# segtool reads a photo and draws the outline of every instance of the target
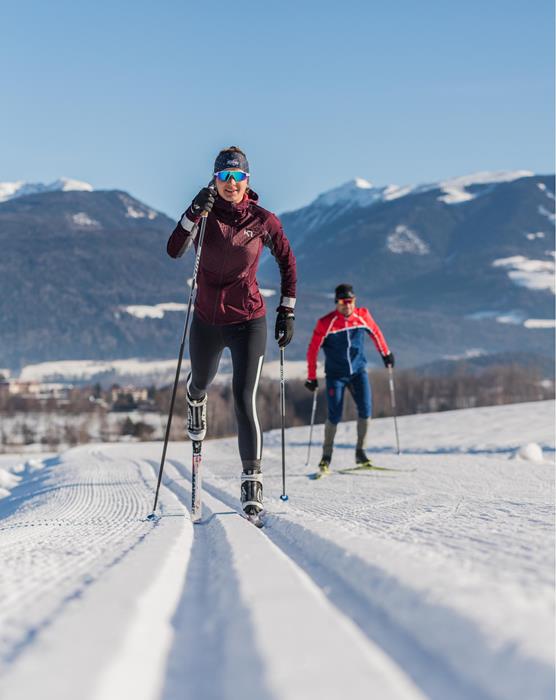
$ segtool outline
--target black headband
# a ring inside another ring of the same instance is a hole
[[[214,173],[234,168],[237,168],[249,174],[249,165],[246,156],[241,153],[233,151],[228,151],[224,150],[219,153],[215,161],[214,168]]]

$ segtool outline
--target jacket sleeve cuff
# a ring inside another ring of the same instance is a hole
[[[281,296],[280,306],[289,308],[294,309],[295,307],[296,302],[296,298],[291,297]]]
[[[200,216],[194,216],[191,210],[190,206],[183,215],[180,220],[180,224],[183,229],[189,233],[190,233],[200,220]]]

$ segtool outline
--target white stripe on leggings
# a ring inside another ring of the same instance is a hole
[[[252,397],[252,409],[257,438],[256,445],[256,459],[261,459],[262,451],[262,446],[260,426],[259,424],[256,407],[256,396],[264,358],[262,354],[259,358],[256,377]]]

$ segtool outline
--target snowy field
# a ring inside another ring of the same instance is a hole
[[[90,445],[22,462],[21,455],[0,457],[0,557],[0,697],[12,700],[183,700],[238,700],[434,699],[439,700],[552,700],[554,696],[554,401],[402,417],[399,424],[403,455],[394,454],[392,419],[373,421],[369,443],[377,464],[401,471],[339,474],[315,482],[308,478],[318,460],[323,426],[316,426],[312,466],[306,467],[308,428],[287,430],[289,502],[281,502],[280,432],[265,435],[264,459],[267,526],[260,531],[237,514],[240,466],[235,439],[205,442],[203,522],[193,527],[188,516],[190,497],[190,444],[170,444],[161,497],[161,519],[154,524],[144,520],[151,508],[162,443]],[[339,426],[333,468],[352,466],[355,431],[353,422]],[[542,446],[543,462],[515,457],[516,451],[529,442]]]

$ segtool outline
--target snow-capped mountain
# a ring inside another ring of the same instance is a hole
[[[63,177],[49,184],[37,183],[31,183],[23,181],[7,182],[0,183],[0,202],[4,202],[17,197],[47,192],[64,191],[93,191],[94,188],[88,183],[77,180]]]
[[[166,239],[176,223],[123,191],[93,191],[89,189],[62,189],[62,182],[59,189],[20,195],[0,204],[0,244],[4,251],[0,259],[0,316],[1,320],[0,366],[19,367],[31,361],[70,359],[111,359],[135,357],[169,357],[182,321],[182,313],[170,313],[173,302],[184,303],[186,274],[183,263],[179,266],[166,255]],[[165,304],[158,318],[141,319],[125,310]],[[189,259],[185,263],[187,272],[191,263]],[[157,324],[156,333],[150,324]]]
[[[525,170],[506,172],[485,172],[419,185],[377,187],[359,178],[320,195],[308,206],[280,216],[297,257],[300,296],[305,298],[296,311],[300,326],[314,325],[314,319],[331,308],[333,288],[342,281],[354,284],[361,304],[371,307],[386,333],[399,348],[399,338],[405,338],[403,352],[416,365],[421,355],[449,345],[453,348],[445,354],[461,354],[471,348],[481,347],[486,352],[527,350],[551,355],[554,324],[554,176],[539,176]],[[275,264],[268,258],[262,268],[261,281],[268,286],[276,285]],[[308,334],[302,337],[303,344],[308,341]]]
[[[318,196],[312,203],[294,212],[288,212],[284,216],[295,217],[297,223],[304,228],[305,234],[332,220],[338,218],[352,208],[365,208],[399,199],[407,196],[437,191],[437,200],[449,204],[457,204],[472,200],[488,191],[490,186],[534,176],[533,172],[526,170],[512,171],[480,172],[433,183],[414,185],[401,185],[391,184],[384,186],[376,186],[364,178],[357,177]]]
[[[295,340],[288,348],[289,360],[303,360],[315,320],[333,308],[333,289],[339,282],[354,283],[360,306],[369,306],[402,366],[415,366],[449,357],[465,357],[478,349],[483,355],[516,352],[552,357],[554,330],[554,177],[518,171],[477,174],[423,185],[378,187],[360,178],[320,195],[307,207],[280,216],[298,262],[298,297]],[[183,329],[183,309],[188,297],[192,255],[176,261],[166,256],[165,244],[175,222],[122,191],[93,191],[85,184],[75,188],[62,181],[57,188],[29,194],[21,187],[18,195],[0,203],[0,317],[2,321],[0,365],[16,370],[24,365],[55,360],[95,360],[172,358]],[[266,297],[280,290],[277,267],[271,255],[261,263],[258,276]],[[268,304],[270,325],[276,303],[271,297]],[[274,357],[275,345],[269,341],[267,357]],[[380,362],[372,347],[368,354],[371,362]]]

